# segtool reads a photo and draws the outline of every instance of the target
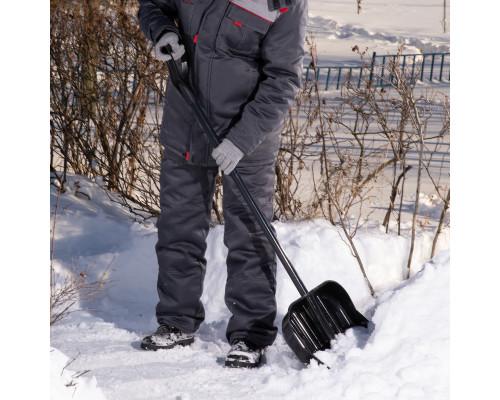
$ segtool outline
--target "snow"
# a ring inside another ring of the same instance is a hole
[[[67,367],[75,360],[71,360],[57,349],[51,347],[51,374],[50,378],[51,382],[51,400],[69,400],[73,399],[78,400],[84,399],[105,400],[104,396],[101,389],[97,387],[97,382],[95,376],[88,378],[84,377],[85,371],[72,371]]]
[[[69,190],[61,195],[54,248],[58,268],[62,271],[70,266],[71,259],[77,256],[80,264],[94,266],[89,278],[95,277],[111,263],[110,277],[114,282],[98,306],[98,311],[73,313],[69,318],[51,328],[51,346],[70,357],[78,356],[71,365],[72,371],[90,370],[85,380],[71,388],[83,399],[97,399],[94,394],[84,397],[88,391],[101,389],[106,399],[222,399],[248,398],[271,399],[300,399],[314,392],[314,399],[366,399],[444,399],[449,391],[449,239],[447,230],[439,243],[439,255],[428,263],[432,239],[432,232],[419,231],[411,280],[403,281],[410,237],[384,233],[379,227],[367,228],[357,234],[355,239],[369,277],[378,295],[375,300],[371,297],[363,277],[342,236],[341,229],[321,220],[274,224],[281,243],[307,287],[312,288],[329,279],[336,280],[348,291],[356,306],[371,322],[368,329],[356,328],[336,338],[331,349],[317,354],[331,369],[312,364],[307,366],[300,364],[279,333],[277,340],[266,352],[266,365],[255,371],[224,369],[223,362],[229,346],[225,338],[225,329],[229,314],[223,300],[226,249],[223,245],[223,226],[215,226],[209,232],[207,255],[208,266],[202,299],[206,309],[206,318],[191,346],[156,352],[141,351],[139,347],[141,338],[156,328],[154,309],[156,302],[156,232],[153,224],[139,224],[95,183],[83,177],[69,175]],[[277,277],[278,327],[289,305],[300,296],[280,264]],[[100,246],[102,231],[108,236],[113,231],[114,245],[104,251]],[[82,198],[76,191],[75,181],[89,195]],[[51,187],[52,206],[56,203],[57,187]],[[60,359],[51,369],[62,369]],[[75,229],[81,223],[85,224],[86,230]],[[51,386],[62,386],[59,378]],[[68,243],[79,243],[74,247],[66,248]]]
[[[83,177],[70,175],[69,191],[60,196],[54,247],[56,273],[63,275],[75,263],[93,266],[88,279],[94,278],[110,265],[112,286],[106,289],[106,296],[95,307],[97,311],[77,312],[50,329],[50,390],[52,399],[121,399],[183,399],[287,399],[440,400],[450,398],[450,233],[448,228],[441,234],[435,258],[430,259],[434,229],[418,229],[410,280],[404,280],[410,242],[407,223],[400,237],[374,224],[366,224],[356,235],[355,242],[377,296],[371,297],[358,265],[348,249],[342,230],[320,219],[293,223],[274,222],[279,240],[307,287],[312,288],[327,280],[336,280],[347,290],[357,308],[371,321],[368,328],[355,328],[336,338],[331,349],[316,354],[330,369],[312,363],[308,366],[302,365],[285,343],[280,330],[276,342],[266,351],[266,364],[257,370],[236,370],[223,367],[224,358],[229,348],[225,338],[225,328],[230,315],[224,303],[226,249],[223,244],[223,226],[214,226],[209,232],[207,255],[208,265],[202,299],[207,316],[191,346],[156,352],[141,351],[139,347],[141,338],[156,328],[155,316],[157,263],[154,250],[156,231],[153,222],[139,223],[95,183]],[[316,35],[321,65],[352,63],[358,59],[350,49],[355,45],[381,54],[394,52],[404,39],[409,45],[406,52],[427,51],[449,51],[449,33],[442,33],[442,1],[364,0],[362,13],[357,16],[355,0],[310,1],[309,29]],[[289,305],[300,296],[280,264],[277,277],[278,327]],[[422,211],[437,220],[441,207],[427,193],[420,193]],[[56,202],[57,188],[51,185],[51,213]]]
[[[311,0],[309,4],[309,30],[316,38],[321,65],[344,65],[359,61],[358,56],[352,52],[352,47],[358,45],[361,50],[369,49],[368,56],[374,51],[379,55],[394,54],[402,43],[406,43],[405,54],[419,54],[421,49],[426,53],[435,52],[448,52],[450,48],[449,20],[450,22],[449,7],[446,8],[447,29],[445,33],[442,25],[443,13],[443,0],[433,0],[408,1],[400,0],[362,0],[362,13],[357,14],[357,2],[353,0],[335,0],[317,1]]]

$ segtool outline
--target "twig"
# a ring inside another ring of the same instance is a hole
[[[433,258],[434,257],[438,239],[438,237],[442,231],[444,222],[446,217],[446,213],[449,207],[450,203],[450,189],[448,189],[448,190],[445,202],[444,200],[443,210],[442,210],[438,226],[433,241],[431,253],[431,258]]]
[[[80,356],[80,351],[78,354],[69,361],[66,364],[63,368],[61,372],[61,377],[63,373],[66,368],[70,365]]]
[[[59,185],[58,191],[55,208],[54,214],[54,218],[52,230],[51,244],[50,269],[50,281],[51,295],[51,299],[53,298],[54,292],[54,270],[53,266],[54,254],[54,249],[55,233],[57,214],[59,202],[61,191],[61,185]],[[50,309],[50,313],[52,316],[52,302],[51,300]]]
[[[336,201],[334,201],[333,204],[337,210],[337,213],[339,213],[341,226],[348,241],[350,249],[357,261],[369,290],[372,297],[375,297],[375,292],[373,287],[370,282],[365,270],[363,263],[351,236],[348,232],[346,225],[341,215],[341,211]]]

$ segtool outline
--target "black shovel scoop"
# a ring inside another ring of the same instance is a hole
[[[323,364],[314,354],[317,351],[330,349],[330,342],[337,334],[345,332],[349,328],[355,326],[367,326],[368,320],[356,310],[352,301],[341,285],[333,281],[327,281],[312,290],[308,291],[278,241],[276,236],[269,223],[257,205],[236,169],[229,174],[234,180],[285,269],[300,293],[301,297],[290,305],[288,312],[283,319],[282,326],[283,335],[288,345],[302,362],[308,363],[312,358]],[[220,141],[201,108],[188,83],[183,80],[179,72],[176,62],[172,58],[167,62],[172,82],[179,91],[192,110],[196,119],[202,128],[209,136],[214,146],[218,146]],[[171,55],[171,50],[168,46],[161,49],[167,54]]]

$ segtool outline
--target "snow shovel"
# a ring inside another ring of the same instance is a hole
[[[356,310],[354,304],[345,290],[341,285],[333,281],[326,281],[312,290],[308,291],[279,243],[271,226],[253,198],[235,167],[230,174],[272,246],[286,271],[299,292],[301,297],[290,305],[288,312],[283,319],[282,326],[283,335],[287,344],[302,362],[309,363],[311,359],[315,359],[318,363],[324,364],[313,354],[318,351],[329,349],[331,341],[337,334],[342,333],[354,326],[367,326],[368,320]],[[202,129],[208,134],[212,143],[216,146],[220,145],[220,140],[208,120],[188,83],[183,80],[173,56],[167,63],[172,82],[190,107]],[[167,46],[162,48],[165,53],[171,55],[171,49]]]

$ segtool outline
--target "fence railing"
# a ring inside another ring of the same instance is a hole
[[[360,66],[320,66],[316,67],[316,79],[319,85],[328,90],[334,86],[338,91],[344,81],[349,78],[352,84],[359,88],[365,77],[375,86],[389,86],[392,82],[393,78],[388,71],[389,66],[391,62],[396,62],[398,56],[394,55],[377,55],[375,51],[372,56],[371,64],[369,68],[364,68]],[[403,69],[409,71],[412,79],[428,82],[437,83],[435,82],[449,83],[450,79],[450,52],[442,53],[404,54],[399,56],[399,62]],[[304,68],[305,72],[305,80],[309,79],[314,72],[312,67],[308,66]]]
[[[371,81],[373,86],[381,87],[391,85],[393,78],[388,71],[391,62],[396,62],[398,56],[394,55],[377,55],[375,51],[372,56],[371,63],[367,69],[360,66],[316,66],[316,79],[318,82],[318,87],[325,90],[334,89],[338,90],[346,79],[350,79],[352,85],[356,85],[359,88],[363,82]],[[450,52],[442,53],[404,54],[400,56],[399,61],[403,69],[407,69],[413,79],[419,80],[423,82],[434,82],[449,83],[450,79]],[[162,76],[157,83],[160,89],[159,102],[163,102],[163,97],[166,86],[166,77]],[[311,66],[304,67],[305,75],[305,80],[309,79],[314,72]],[[132,81],[132,86],[135,87],[136,80],[135,72]],[[151,88],[148,88],[148,92],[152,92]]]

